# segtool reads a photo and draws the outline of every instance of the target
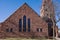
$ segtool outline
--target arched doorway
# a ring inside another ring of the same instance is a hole
[[[45,20],[48,24],[48,36],[51,37],[53,36],[53,23],[51,19],[48,18]],[[54,29],[54,36],[56,36],[56,33]]]

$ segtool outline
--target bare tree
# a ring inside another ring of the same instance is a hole
[[[56,25],[60,20],[60,5],[59,0],[55,0],[51,1],[53,2],[55,14],[56,20]]]
[[[60,20],[60,5],[59,0],[52,0],[52,1],[54,8],[56,20],[56,25]],[[53,20],[52,18],[53,24],[53,39],[54,37],[54,33],[55,25]]]

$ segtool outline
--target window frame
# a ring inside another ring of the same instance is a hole
[[[6,32],[9,32],[9,28],[8,29],[7,27]]]
[[[26,32],[26,16],[24,14],[23,19],[23,32]]]
[[[37,32],[42,32],[42,28],[37,28]]]
[[[19,32],[22,32],[22,19],[19,19]]]
[[[8,31],[13,32],[13,28],[9,28],[11,29]]]
[[[31,22],[30,24],[30,18],[28,18],[28,32],[30,32],[30,26]]]

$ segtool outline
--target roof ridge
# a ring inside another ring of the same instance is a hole
[[[16,11],[17,11],[22,7],[25,5],[29,7],[30,8],[31,8],[31,10],[35,12],[35,14],[39,17],[40,17],[37,12],[32,9],[25,1],[24,5],[23,3],[22,6],[21,6],[15,11],[5,20],[3,22],[7,21],[10,17],[14,15]]]

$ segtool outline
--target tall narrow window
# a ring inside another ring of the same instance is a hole
[[[22,30],[22,19],[20,19],[19,22],[19,32],[23,31]]]
[[[26,32],[26,16],[23,16],[23,31]]]
[[[30,32],[30,19],[28,19],[28,32]]]

